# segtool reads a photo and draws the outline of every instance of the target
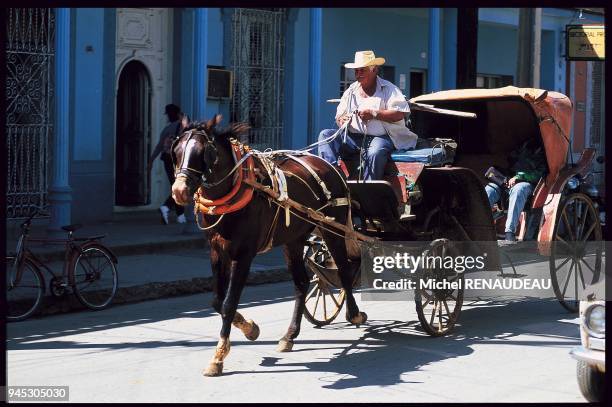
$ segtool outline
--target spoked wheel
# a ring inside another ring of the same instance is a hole
[[[35,314],[39,308],[42,302],[45,288],[44,278],[38,267],[32,261],[26,257],[21,262],[18,273],[13,267],[14,258],[10,259],[6,259],[7,319],[9,321],[21,321]]]
[[[310,283],[306,297],[304,315],[308,321],[317,326],[322,326],[330,324],[339,314],[345,300],[345,293],[343,289],[338,288],[321,278],[317,272],[324,268],[330,273],[337,273],[337,269],[333,260],[323,240],[316,235],[312,235],[307,242],[304,254],[306,269],[310,278]]]
[[[463,286],[464,274],[455,272],[452,268],[443,268],[443,262],[434,262],[433,267],[429,268],[424,267],[420,272],[415,293],[415,300],[418,317],[421,325],[428,334],[434,336],[442,336],[450,332],[458,320],[463,302],[464,290]],[[456,249],[448,239],[436,239],[431,243],[429,248],[423,253],[423,258],[434,257],[456,256]],[[434,288],[420,288],[421,281],[426,282],[430,280],[439,283],[445,283],[445,288],[438,289]],[[458,288],[451,288],[457,284]]]
[[[81,252],[76,259],[72,268],[74,289],[75,294],[81,303],[85,306],[93,310],[100,310],[106,308],[112,301],[116,293],[118,286],[118,277],[116,268],[114,263],[112,257],[105,247],[97,244],[90,244],[83,248]]]
[[[590,198],[582,193],[575,193],[568,196],[562,203],[559,209],[555,225],[550,255],[550,264],[551,280],[555,296],[564,308],[571,312],[576,313],[579,309],[579,293],[588,285],[596,283],[599,279],[602,266],[603,247],[601,226],[598,214]]]

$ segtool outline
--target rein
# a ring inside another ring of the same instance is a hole
[[[233,139],[230,140],[235,166],[220,180],[214,183],[206,183],[200,178],[200,185],[194,195],[194,211],[198,225],[201,230],[209,230],[215,228],[221,221],[226,214],[241,210],[252,200],[255,190],[264,193],[270,201],[278,206],[271,227],[267,234],[264,246],[259,252],[266,252],[271,246],[272,236],[275,230],[281,207],[285,212],[285,222],[288,227],[290,213],[307,222],[320,227],[340,236],[358,240],[367,240],[366,237],[328,218],[318,211],[329,206],[349,206],[350,198],[331,198],[331,194],[325,184],[309,166],[299,158],[290,157],[305,167],[319,185],[328,201],[323,207],[316,209],[307,208],[289,198],[284,173],[268,161],[268,157],[280,153],[297,153],[313,155],[307,151],[311,146],[300,151],[292,150],[285,150],[265,152],[255,151]],[[231,190],[223,197],[215,199],[208,199],[205,195],[206,189],[219,185],[236,172]],[[254,157],[258,157],[271,178],[272,186],[266,186],[256,181]],[[200,226],[198,214],[220,216],[213,224],[205,227]],[[329,142],[347,128],[345,124],[333,136],[316,144],[323,144]],[[334,166],[324,161],[335,171],[348,191],[345,180]],[[341,232],[333,231],[330,227]],[[191,171],[201,172],[189,169]]]

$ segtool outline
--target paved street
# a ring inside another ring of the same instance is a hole
[[[531,301],[465,303],[459,325],[450,337],[430,338],[419,329],[414,303],[384,302],[359,302],[369,316],[368,325],[357,328],[350,326],[340,318],[333,325],[316,330],[306,320],[292,353],[276,353],[276,344],[288,325],[293,305],[291,283],[278,283],[246,287],[240,308],[245,317],[254,319],[262,330],[257,342],[248,342],[238,330],[232,332],[232,349],[225,363],[225,375],[217,378],[203,377],[201,372],[213,355],[221,320],[209,307],[210,293],[117,306],[101,312],[81,312],[53,316],[7,325],[8,385],[69,385],[71,402],[351,402],[381,401],[394,402],[513,401],[582,402],[575,375],[576,363],[567,352],[579,342],[577,321],[553,301]]]

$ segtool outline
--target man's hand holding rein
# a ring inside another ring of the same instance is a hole
[[[404,119],[404,113],[399,111],[393,110],[381,110],[365,109],[358,112],[359,117],[366,122],[374,119],[383,121],[388,122],[395,122]]]

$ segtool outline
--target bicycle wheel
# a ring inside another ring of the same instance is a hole
[[[7,307],[7,321],[11,322],[24,320],[35,314],[42,303],[45,289],[44,277],[34,262],[27,257],[24,257],[20,264],[18,269],[12,267],[11,259],[6,258],[6,263],[7,267],[6,271]]]
[[[71,278],[74,292],[80,302],[89,309],[96,310],[100,310],[106,308],[112,301],[116,293],[118,286],[118,276],[112,254],[103,246],[96,243],[84,245],[81,249],[81,251],[76,257],[71,268],[72,275]]]

